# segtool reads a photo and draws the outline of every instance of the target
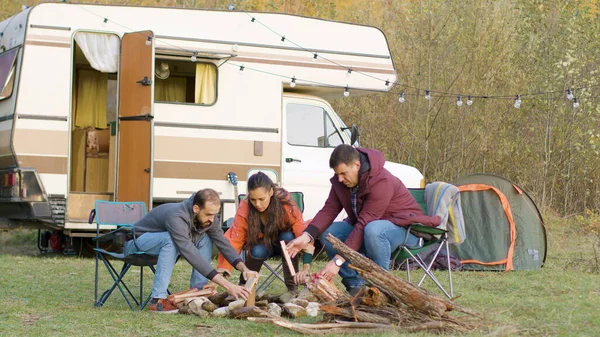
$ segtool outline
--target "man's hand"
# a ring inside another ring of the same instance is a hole
[[[236,299],[242,298],[247,301],[250,291],[242,286],[236,285],[230,282],[226,279],[220,274],[217,274],[212,280],[213,282],[218,284],[223,287],[226,291]]]
[[[299,252],[306,248],[306,246],[310,243],[311,239],[309,235],[307,233],[303,233],[302,235],[289,242],[286,246],[287,249],[289,254],[290,254],[290,258],[294,258]]]
[[[218,284],[212,281],[210,281],[201,289],[206,290],[212,290],[216,292],[219,286]]]
[[[297,284],[306,284],[310,274],[310,269],[311,265],[309,264],[304,264],[302,270],[297,273],[294,277],[294,282]]]
[[[229,295],[233,296],[236,300],[242,298],[247,301],[250,296],[250,290],[246,289],[244,286],[240,286],[232,283],[228,281],[226,282],[229,283],[229,286],[225,288],[229,294]]]
[[[330,281],[333,278],[339,273],[340,268],[336,265],[334,260],[332,258],[321,271],[319,274],[322,277]]]

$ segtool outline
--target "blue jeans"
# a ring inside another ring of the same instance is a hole
[[[175,264],[180,253],[168,232],[160,232],[152,233],[148,232],[143,234],[136,240],[139,251],[143,251],[151,255],[158,255],[158,260],[156,266],[156,271],[151,294],[152,298],[166,298],[168,295],[167,291]],[[203,234],[196,245],[202,258],[210,261],[212,257],[212,241],[207,234]],[[190,283],[190,288],[196,287],[201,289],[209,280],[193,268]],[[124,245],[124,252],[125,256],[138,251],[132,239]]]
[[[287,243],[291,241],[295,238],[294,234],[290,231],[289,231],[279,233],[279,241],[276,242],[274,246],[269,250],[268,247],[263,244],[258,244],[250,248],[250,255],[255,258],[260,259],[266,259],[272,256],[281,256],[281,248],[279,242],[282,240]]]
[[[386,270],[389,270],[391,253],[404,243],[406,232],[406,228],[398,226],[387,220],[376,220],[367,224],[364,230],[364,242],[358,251]],[[323,232],[320,239],[329,258],[331,259],[338,253],[326,239],[329,233],[344,242],[355,227],[344,221],[335,222]],[[363,286],[364,282],[356,271],[348,267],[348,262],[345,262],[340,269],[339,274],[342,278],[342,283],[348,288]],[[417,246],[420,240],[415,236],[410,234],[408,239],[407,246]]]

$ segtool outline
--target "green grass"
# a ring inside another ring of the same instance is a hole
[[[131,313],[119,293],[114,293],[103,308],[93,308],[94,274],[94,260],[50,254],[42,255],[37,252],[35,233],[27,231],[14,231],[0,234],[0,296],[3,304],[0,308],[0,336],[108,336],[267,336],[298,335],[290,331],[275,326],[228,319],[206,319],[185,315],[158,315],[144,311]],[[596,336],[600,330],[600,281],[598,261],[594,254],[599,247],[597,232],[574,229],[585,227],[573,222],[566,224],[564,220],[554,218],[548,225],[548,255],[545,267],[538,271],[524,272],[453,272],[455,294],[460,296],[455,302],[484,314],[486,323],[469,335],[476,336],[484,335],[503,336],[521,335],[542,336]],[[187,288],[192,268],[184,261],[179,261],[176,266],[170,290],[179,291]],[[276,294],[285,291],[279,281],[268,292]],[[101,268],[103,286],[108,285],[108,274]],[[146,288],[150,289],[152,277],[147,273]],[[425,287],[439,294],[431,283]],[[131,278],[139,275],[139,269],[131,272]],[[314,322],[316,319],[304,319],[303,322]],[[428,336],[428,334],[411,334],[417,336]],[[440,274],[442,282],[447,279]],[[265,268],[260,273],[267,274]],[[394,336],[390,333],[382,336]]]

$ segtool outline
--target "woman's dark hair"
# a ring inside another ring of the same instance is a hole
[[[261,226],[260,214],[248,199],[249,206],[247,244],[247,248],[263,243],[269,250],[278,242],[278,236],[281,231],[287,231],[291,230],[291,225],[288,213],[285,211],[284,206],[288,206],[294,213],[299,211],[297,207],[291,207],[292,202],[289,193],[285,189],[278,187],[264,172],[259,172],[249,177],[247,184],[248,191],[252,191],[258,188],[263,187],[268,192],[273,188],[273,195],[271,196],[269,206],[265,211],[267,215],[265,226]],[[263,233],[263,237],[259,239],[260,233]]]

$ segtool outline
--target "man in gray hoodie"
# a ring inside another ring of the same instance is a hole
[[[242,286],[236,285],[226,280],[224,276],[215,270],[211,264],[213,241],[229,263],[242,273],[245,279],[257,274],[247,268],[236,251],[225,238],[217,215],[220,210],[220,201],[218,193],[211,189],[204,189],[195,193],[188,199],[179,203],[163,204],[153,209],[142,219],[135,223],[136,240],[131,240],[127,242],[124,248],[125,255],[140,251],[159,256],[151,295],[152,299],[148,310],[162,312],[176,312],[178,308],[166,300],[168,294],[167,290],[175,263],[180,255],[192,265],[193,269],[189,288],[201,288],[211,281],[221,286],[233,297],[247,299],[250,292]]]

